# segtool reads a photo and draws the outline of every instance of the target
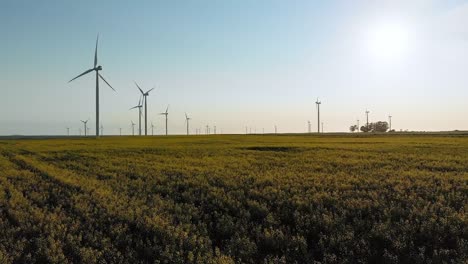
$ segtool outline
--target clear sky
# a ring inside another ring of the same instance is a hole
[[[154,123],[158,134],[163,132],[163,116],[159,115],[169,103],[169,133],[184,133],[184,111],[192,117],[191,130],[216,125],[220,133],[244,133],[246,126],[260,131],[272,132],[276,123],[279,132],[306,132],[308,119],[316,127],[316,97],[320,98],[325,131],[345,131],[359,119],[364,123],[366,108],[370,110],[370,121],[385,120],[392,114],[394,129],[425,130],[468,130],[468,1],[454,0],[409,0],[303,1],[251,0],[221,1],[217,0],[123,1],[1,0],[0,5],[0,135],[21,134],[65,134],[67,125],[75,135],[81,126],[80,119],[88,119],[93,132],[95,115],[95,82],[92,73],[69,84],[69,80],[92,66],[96,35],[100,33],[99,64],[103,66],[102,73],[118,92],[101,85],[101,117],[105,134],[118,134],[120,126],[125,134],[131,132],[130,120],[137,122],[138,112],[127,110],[138,103],[139,94],[132,80],[136,80],[144,89],[157,88],[148,98],[149,108],[148,119]]]

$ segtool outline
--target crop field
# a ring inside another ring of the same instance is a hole
[[[396,135],[251,135],[123,137],[17,140],[0,140],[0,263],[467,263],[468,256],[468,135]]]

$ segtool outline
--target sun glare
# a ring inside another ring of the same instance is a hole
[[[389,24],[385,25],[380,25],[373,28],[370,31],[368,35],[368,48],[372,55],[380,59],[391,60],[397,59],[403,57],[408,50],[410,42],[410,38],[408,30],[404,27],[400,25],[394,24]]]

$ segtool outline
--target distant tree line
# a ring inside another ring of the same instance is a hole
[[[378,121],[376,122],[367,124],[369,125],[364,125],[359,128],[357,125],[353,125],[349,128],[351,132],[358,132],[359,130],[362,132],[394,132],[394,130],[389,131],[389,126],[388,122],[384,121]]]

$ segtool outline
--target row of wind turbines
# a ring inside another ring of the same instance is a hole
[[[96,75],[96,136],[99,137],[100,135],[100,120],[99,109],[100,111],[99,102],[99,84],[100,80],[104,81],[114,92],[116,91],[102,75],[100,72],[103,69],[101,65],[98,65],[98,50],[99,36],[98,34],[96,41],[93,67],[85,71],[79,75],[70,80],[69,83],[85,75],[94,71]],[[138,104],[130,109],[130,110],[138,108],[139,112],[139,135],[142,135],[142,127],[141,120],[143,113],[142,114],[143,103],[144,105],[144,126],[145,136],[149,135],[148,134],[148,125],[147,121],[148,117],[147,97],[149,96],[150,92],[154,90],[155,87],[145,92],[143,90],[135,80],[135,84],[141,94]],[[169,105],[168,105],[165,112],[159,114],[165,116],[165,134],[168,135],[168,115]],[[189,133],[189,121],[192,119],[188,117],[187,113],[185,113],[185,121],[187,129],[187,136]],[[81,120],[84,126],[84,132],[86,137],[88,131],[87,124],[89,120]],[[132,133],[134,136],[134,128],[136,124],[131,120],[132,128]],[[103,128],[101,124],[101,136]],[[151,124],[153,130],[155,125]],[[69,128],[67,128],[67,132],[69,135]]]
[[[99,85],[101,80],[115,92],[116,91],[102,75],[100,72],[103,69],[101,65],[98,65],[98,50],[99,36],[98,34],[96,41],[93,67],[87,70],[70,80],[69,83],[91,72],[95,72],[96,88],[96,127],[96,136],[99,137],[103,130],[102,124],[99,128],[100,121],[99,110],[100,110],[99,103]],[[129,109],[131,110],[138,109],[139,131],[139,135],[142,136],[142,126],[141,121],[143,114],[142,109],[144,105],[144,126],[145,136],[148,136],[148,122],[147,124],[148,116],[148,97],[151,91],[155,90],[155,86],[145,92],[138,84],[135,80],[134,82],[141,94],[137,105]],[[323,132],[323,122],[320,122],[320,106],[322,102],[317,99],[316,103],[317,113],[317,133],[320,133],[321,127]],[[168,126],[169,104],[165,111],[159,114],[165,116],[165,134],[168,135]],[[189,122],[191,119],[185,112],[185,122],[187,131],[187,135],[189,135]],[[88,127],[86,126],[89,120],[81,120],[84,126],[85,137],[88,133]],[[131,120],[132,129],[132,133],[134,136],[134,129],[136,124]],[[368,118],[369,111],[366,109],[367,127],[369,123]],[[311,132],[311,124],[308,120],[308,131]],[[152,131],[155,126],[151,123]],[[390,128],[391,126],[391,116],[389,116],[390,120]],[[207,125],[207,132],[209,135],[209,129]],[[277,131],[276,124],[275,126],[275,134]],[[67,128],[67,132],[69,135],[69,128]],[[197,134],[199,132],[197,128]],[[247,134],[247,127],[246,132]]]

